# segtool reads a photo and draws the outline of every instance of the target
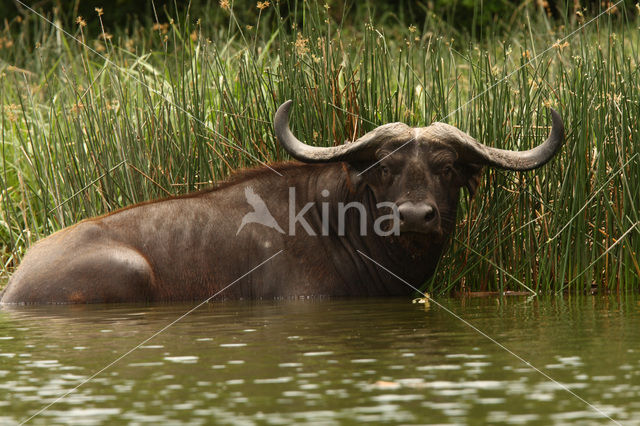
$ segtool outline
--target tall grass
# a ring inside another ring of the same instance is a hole
[[[533,9],[521,9],[509,34],[487,35],[480,43],[453,30],[432,13],[423,24],[384,26],[361,18],[362,26],[342,27],[326,8],[311,2],[299,3],[290,16],[279,16],[279,10],[263,2],[256,22],[240,22],[232,6],[222,1],[200,17],[163,15],[157,22],[125,28],[91,28],[79,23],[65,28],[72,37],[35,15],[9,24],[0,38],[0,85],[2,160],[0,208],[3,272],[8,275],[33,241],[80,220],[144,200],[196,190],[228,176],[233,170],[286,159],[274,140],[271,121],[276,107],[288,97],[296,101],[291,125],[302,140],[320,145],[352,140],[378,125],[397,120],[419,127],[438,120],[458,126],[488,145],[522,151],[540,143],[548,133],[547,105],[559,109],[565,121],[567,141],[560,155],[549,165],[528,174],[489,170],[474,200],[464,199],[457,232],[434,278],[424,285],[429,292],[444,293],[456,290],[521,290],[527,287],[539,292],[632,291],[640,286],[640,136],[638,126],[640,114],[640,22],[621,9],[581,29],[582,20],[567,16],[561,26]],[[226,21],[225,26],[207,26],[208,21]]]

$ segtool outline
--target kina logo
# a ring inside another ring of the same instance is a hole
[[[248,204],[253,207],[253,211],[245,214],[237,231],[236,236],[243,229],[245,225],[252,223],[257,223],[276,230],[280,233],[284,234],[285,232],[276,221],[272,214],[271,214],[262,198],[249,186],[245,188],[245,196]]]

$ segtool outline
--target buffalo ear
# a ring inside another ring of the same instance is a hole
[[[460,165],[460,168],[464,185],[467,189],[469,193],[470,199],[473,198],[477,188],[479,186],[482,175],[483,169],[481,165],[468,163]]]

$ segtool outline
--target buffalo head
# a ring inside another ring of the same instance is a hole
[[[289,100],[280,106],[275,115],[275,131],[279,142],[292,157],[305,163],[324,163],[341,161],[350,164],[364,184],[372,191],[376,199],[393,202],[397,208],[401,233],[429,234],[437,238],[450,233],[453,228],[460,189],[465,186],[472,196],[477,186],[483,166],[519,171],[531,170],[547,163],[561,147],[564,133],[562,120],[557,112],[551,108],[552,129],[549,137],[544,143],[529,151],[510,151],[485,146],[469,135],[450,125],[437,122],[427,127],[412,128],[402,123],[391,123],[380,126],[353,142],[334,147],[313,147],[302,142],[293,135],[288,126],[290,108],[293,103]]]

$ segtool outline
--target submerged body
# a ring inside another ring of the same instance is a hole
[[[379,296],[411,294],[412,290],[357,254],[358,249],[405,271],[414,271],[406,277],[420,282],[432,273],[442,248],[431,241],[431,249],[427,248],[422,235],[389,236],[382,245],[371,229],[373,222],[368,220],[369,235],[360,235],[358,218],[347,215],[347,227],[353,222],[358,226],[355,230],[347,229],[343,236],[337,234],[337,203],[322,199],[330,208],[330,234],[323,237],[320,200],[303,216],[316,235],[309,235],[299,224],[294,235],[289,235],[256,223],[248,224],[236,235],[241,219],[252,209],[247,203],[242,189],[250,185],[257,194],[267,198],[271,212],[278,223],[287,224],[289,187],[296,187],[296,202],[306,204],[328,189],[332,194],[351,195],[351,199],[367,199],[366,187],[345,189],[349,171],[341,164],[305,165],[291,163],[274,167],[285,176],[279,176],[267,169],[258,170],[215,189],[193,195],[133,206],[108,215],[83,221],[41,240],[29,250],[20,267],[12,277],[2,299],[2,303],[78,303],[203,300],[221,290],[276,253],[282,252],[225,290],[220,298],[263,298],[309,296]],[[377,212],[372,209],[370,218]]]
[[[521,153],[486,147],[456,128],[439,122],[424,128],[411,128],[399,122],[380,126],[354,142],[331,148],[310,147],[295,138],[288,127],[290,100],[279,108],[274,120],[277,140],[294,158],[308,164],[286,163],[275,167],[278,173],[266,168],[247,171],[209,191],[137,205],[101,217],[88,219],[37,242],[28,252],[1,297],[1,303],[81,303],[204,300],[220,293],[221,298],[262,298],[312,296],[371,296],[410,295],[414,290],[375,263],[392,270],[414,286],[420,286],[433,272],[454,227],[460,191],[465,186],[473,196],[484,165],[513,170],[531,170],[548,162],[562,146],[563,126],[559,115],[552,110],[553,127],[549,139],[535,148]],[[382,227],[380,219],[392,216]],[[386,210],[378,207],[386,203]]]

